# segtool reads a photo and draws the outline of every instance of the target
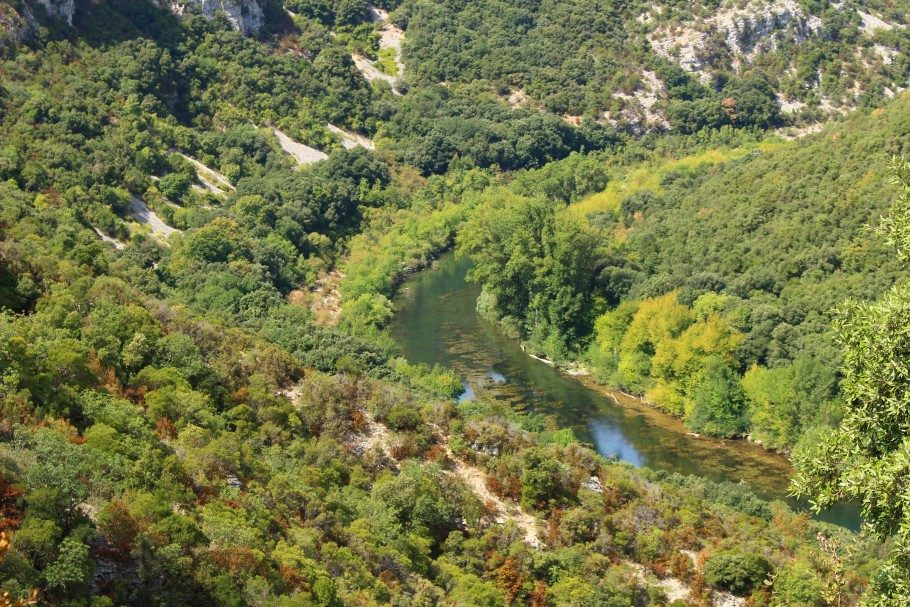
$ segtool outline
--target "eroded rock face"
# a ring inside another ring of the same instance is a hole
[[[181,15],[189,9],[196,10],[201,14],[208,17],[213,17],[220,12],[224,14],[232,26],[246,35],[253,35],[259,32],[264,24],[264,14],[262,8],[256,0],[159,0],[159,4],[166,6],[176,14]]]
[[[75,0],[36,0],[36,4],[43,6],[48,16],[52,18],[65,21],[67,24],[72,25],[73,16],[75,12]]]
[[[0,5],[0,47],[10,43],[15,44],[21,41],[27,36],[28,24],[24,17],[10,7],[4,5]]]
[[[782,37],[797,43],[801,43],[820,30],[821,22],[818,17],[806,14],[795,0],[752,0],[743,5],[735,4],[725,5],[711,17],[699,23],[689,23],[673,28],[654,31],[648,38],[657,53],[668,58],[675,58],[684,69],[698,73],[710,67],[712,60],[706,53],[712,38],[718,35],[736,70],[743,61],[751,61],[757,54],[774,50]]]
[[[15,4],[6,4],[0,5],[0,46],[9,43],[16,44],[26,40],[36,31],[39,26],[38,14],[45,13],[49,18],[63,21],[71,26],[75,10],[75,0],[27,0],[18,8],[14,8]]]

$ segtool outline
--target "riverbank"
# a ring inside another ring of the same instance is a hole
[[[720,446],[735,442],[755,449],[756,454],[764,453],[768,455],[767,460],[768,465],[780,466],[780,457],[786,458],[787,464],[787,474],[792,473],[787,455],[767,448],[763,445],[744,436],[731,438],[718,438],[691,432],[685,425],[683,420],[661,410],[654,404],[639,396],[628,393],[622,390],[606,386],[597,381],[589,370],[578,361],[574,361],[563,367],[550,359],[532,354],[524,344],[519,344],[520,349],[530,358],[546,365],[580,383],[586,388],[613,400],[618,406],[632,409],[647,416],[651,422],[667,429],[707,443],[714,443]]]
[[[661,410],[658,406],[639,395],[631,394],[620,389],[607,386],[598,382],[590,371],[581,362],[573,361],[566,366],[560,365],[551,359],[532,354],[524,344],[520,344],[520,349],[532,359],[545,364],[570,377],[574,378],[588,388],[599,392],[615,401],[618,406],[634,406],[636,409],[646,411],[657,418],[667,418],[667,422],[674,421],[671,425],[678,426],[677,430],[693,438],[719,441],[723,443],[730,441],[738,441],[756,446],[769,453],[789,459],[790,451],[772,449],[747,435],[725,438],[714,437],[693,432],[688,429],[681,418],[672,415]]]
[[[594,447],[602,456],[659,471],[699,477],[715,482],[745,483],[759,498],[786,500],[794,507],[805,508],[787,496],[792,470],[788,459],[748,441],[691,436],[681,420],[672,417],[643,402],[600,385],[578,367],[573,374],[530,356],[517,341],[504,336],[493,324],[479,316],[475,307],[480,287],[465,280],[470,261],[444,254],[433,265],[433,270],[413,274],[394,299],[396,311],[388,330],[405,358],[414,363],[437,364],[456,372],[476,399],[526,412],[554,435],[569,429],[575,438]],[[852,506],[824,515],[821,519],[853,528],[858,526],[857,508]]]

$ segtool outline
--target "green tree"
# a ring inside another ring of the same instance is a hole
[[[339,324],[355,334],[364,334],[368,335],[376,328],[383,328],[391,319],[393,312],[392,303],[382,294],[363,294],[356,299],[346,303],[342,306]]]
[[[160,179],[158,183],[158,187],[162,194],[172,201],[180,201],[190,188],[194,179],[191,176],[184,173],[169,173]]]
[[[74,591],[84,586],[88,583],[93,567],[89,552],[89,547],[83,542],[73,536],[69,536],[61,543],[58,558],[44,570],[43,574],[47,587],[56,591]]]
[[[747,595],[762,584],[771,570],[771,566],[765,558],[757,554],[731,551],[717,552],[709,557],[704,566],[705,581],[711,586],[732,592],[738,595]]]
[[[906,480],[910,477],[910,436],[906,430],[910,413],[910,288],[900,285],[877,302],[851,302],[841,307],[836,320],[836,329],[844,351],[842,391],[846,402],[846,413],[840,425],[794,453],[795,474],[790,486],[794,494],[808,499],[818,510],[844,500],[860,500],[865,525],[882,538],[893,537],[890,559],[872,578],[867,603],[877,607],[897,607],[910,601],[910,506],[907,502]],[[906,261],[907,249],[903,246],[910,242],[910,165],[905,161],[895,161],[895,175],[903,189],[902,195],[882,222],[879,230],[889,242],[897,245],[900,257]]]
[[[640,393],[644,392],[652,386],[652,359],[661,343],[677,338],[692,322],[692,316],[689,309],[678,302],[678,293],[672,292],[662,296],[645,300],[640,303],[621,341],[618,371],[622,385]]]
[[[692,392],[691,408],[686,417],[686,423],[694,431],[716,436],[732,437],[742,433],[746,429],[745,400],[740,383],[740,376],[721,359],[715,357],[708,360],[707,364],[695,379],[695,386]]]
[[[540,197],[526,198],[504,190],[494,190],[484,195],[485,199],[459,233],[458,251],[473,258],[474,264],[469,276],[482,285],[489,310],[503,324],[513,327],[535,347],[556,358],[565,358],[591,330],[590,306],[591,284],[598,261],[596,241],[584,224],[565,210],[563,206]]]

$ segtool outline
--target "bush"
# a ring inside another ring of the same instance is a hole
[[[406,430],[412,430],[417,427],[421,420],[418,412],[414,409],[406,405],[397,404],[393,406],[388,414],[386,422],[389,427],[395,430],[401,431]]]
[[[824,583],[812,568],[802,563],[794,563],[782,569],[777,575],[774,582],[775,605],[791,607],[814,607],[826,604],[823,595],[825,588]]]
[[[729,591],[736,595],[745,596],[758,587],[764,581],[771,569],[770,565],[766,559],[756,554],[747,554],[739,552],[718,552],[711,556],[705,564],[705,580],[710,586]]]
[[[170,200],[175,201],[181,200],[192,184],[192,179],[189,175],[182,173],[169,173],[160,179],[158,186],[159,191]]]

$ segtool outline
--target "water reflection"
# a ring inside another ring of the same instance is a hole
[[[593,419],[588,425],[593,437],[593,442],[598,452],[605,457],[627,462],[639,467],[644,466],[645,460],[641,453],[631,444],[617,427],[607,423],[602,419]]]
[[[493,370],[488,372],[488,375],[492,381],[496,384],[502,384],[507,383],[507,379],[503,374]]]
[[[396,301],[397,311],[390,330],[404,355],[412,361],[443,365],[461,374],[465,388],[460,401],[476,398],[493,399],[516,408],[544,414],[559,428],[571,427],[579,439],[592,444],[601,454],[640,466],[705,477],[717,481],[745,482],[758,494],[766,498],[785,499],[791,468],[786,459],[750,443],[690,436],[680,421],[662,414],[632,398],[607,390],[583,378],[574,378],[526,355],[515,341],[506,338],[491,325],[479,317],[474,309],[479,288],[464,281],[469,264],[450,255],[441,259],[434,270],[420,273],[408,280]],[[859,524],[856,509],[848,505],[827,513],[820,518],[855,528]]]
[[[462,386],[463,390],[458,398],[458,402],[464,402],[474,400],[476,393],[471,385],[466,380],[462,380]]]

